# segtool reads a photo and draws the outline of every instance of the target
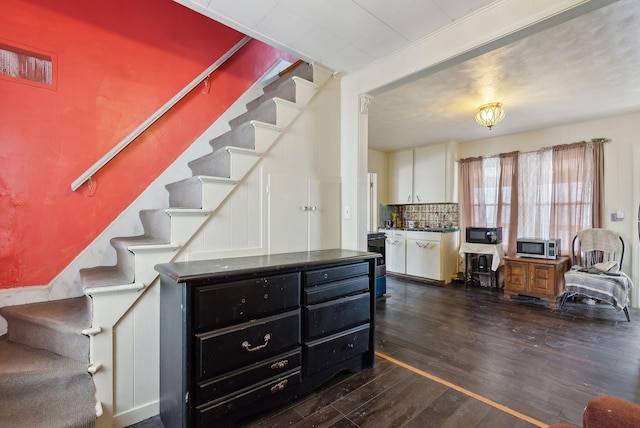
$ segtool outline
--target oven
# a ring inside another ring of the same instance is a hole
[[[386,234],[383,232],[369,232],[367,236],[367,251],[379,253],[383,256],[376,259],[375,280],[375,296],[380,297],[386,293],[386,273],[385,250]]]

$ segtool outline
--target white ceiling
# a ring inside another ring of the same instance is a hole
[[[490,3],[495,0],[273,0],[175,0],[180,3],[257,39],[278,47],[307,61],[319,63],[333,71],[347,73],[355,71],[378,59],[382,58]]]
[[[506,46],[375,96],[369,108],[369,146],[374,149],[388,151],[447,141],[464,142],[640,110],[640,0],[621,0],[615,3]],[[355,71],[489,4],[490,0],[277,0],[175,0],[255,38],[269,43],[308,61],[314,61],[340,73]],[[479,104],[501,101],[506,111],[506,118],[490,131],[476,124],[473,118]]]

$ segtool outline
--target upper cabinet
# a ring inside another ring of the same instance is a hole
[[[413,203],[432,203],[451,202],[445,197],[446,167],[446,155],[443,144],[442,145],[428,146],[414,149],[413,188]]]
[[[413,150],[406,150],[389,154],[389,204],[403,204],[412,203],[413,197]]]
[[[455,143],[448,143],[428,146],[391,153],[389,157],[389,204],[434,203],[457,202],[457,184]]]

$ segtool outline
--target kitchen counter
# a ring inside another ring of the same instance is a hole
[[[414,228],[406,228],[392,227],[390,228],[385,227],[378,229],[381,231],[387,231],[400,230],[407,231],[430,232],[436,232],[445,233],[458,232],[460,228],[448,228],[436,227]]]

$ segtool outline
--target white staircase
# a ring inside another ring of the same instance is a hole
[[[82,332],[90,337],[90,367],[96,390],[97,426],[114,426],[113,418],[115,401],[114,385],[116,381],[114,342],[114,327],[136,303],[158,276],[154,265],[176,260],[184,246],[197,235],[205,223],[215,219],[216,212],[242,182],[294,121],[319,88],[313,81],[313,65],[302,64],[265,87],[264,94],[247,105],[248,111],[230,122],[231,130],[210,142],[213,152],[188,163],[194,176],[166,185],[170,205],[166,208],[141,211],[139,216],[145,233],[138,236],[112,238],[110,242],[117,254],[117,263],[112,266],[103,266],[81,269],[80,274],[85,294],[92,299],[92,325]]]

